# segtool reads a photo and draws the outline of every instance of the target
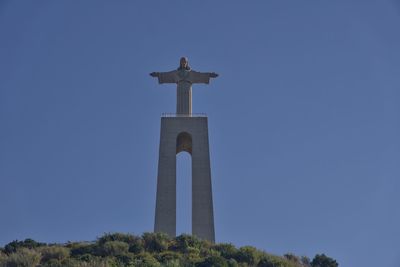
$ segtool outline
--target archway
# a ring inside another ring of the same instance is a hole
[[[176,202],[177,207],[176,220],[176,235],[185,234],[190,234],[192,231],[192,160],[191,156],[192,148],[192,138],[190,134],[186,132],[183,132],[178,135],[176,143],[176,177],[177,181],[176,188]]]
[[[185,151],[189,153],[190,154],[192,154],[192,137],[189,133],[185,132],[181,132],[177,137],[176,146],[176,154],[181,153],[179,152]]]

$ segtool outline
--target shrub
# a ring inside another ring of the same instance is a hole
[[[259,260],[259,252],[256,248],[249,246],[243,246],[245,247],[241,247],[237,253],[236,252],[235,258],[238,262],[242,262],[247,263],[247,264],[252,266],[257,264]]]
[[[140,254],[138,253],[144,252],[144,243],[142,239],[137,237],[135,239],[130,241],[129,244],[129,252],[135,253],[136,254]]]
[[[70,253],[72,257],[75,257],[79,255],[89,254],[94,255],[99,255],[99,249],[97,245],[97,244],[90,243],[84,242],[81,242],[77,243],[69,243],[65,246],[70,249]]]
[[[61,261],[69,257],[70,255],[70,251],[68,248],[60,246],[50,246],[48,247],[41,247],[39,250],[39,251],[42,255],[42,262],[46,262],[52,259],[58,260]]]
[[[112,256],[123,255],[129,252],[129,246],[127,243],[120,241],[108,241],[104,243],[101,248],[102,253],[102,256]]]
[[[227,262],[223,257],[219,256],[212,256],[205,258],[203,261],[199,262],[194,266],[198,267],[228,267],[228,263]]]
[[[34,250],[25,248],[19,248],[16,252],[9,255],[5,265],[8,267],[29,267],[36,266],[40,263],[41,257],[40,253]]]
[[[227,259],[230,259],[235,257],[238,251],[238,250],[235,246],[231,244],[222,243],[214,246],[213,249],[217,251],[221,254],[221,256]]]
[[[182,255],[176,252],[172,251],[165,251],[156,255],[156,259],[161,263],[163,264],[167,264],[169,262],[180,261],[182,257]]]
[[[40,263],[40,267],[63,267],[67,266],[61,261],[56,259],[50,259],[45,262],[42,261],[41,265]]]
[[[135,260],[133,266],[138,267],[159,267],[161,266],[159,262],[149,253],[145,252],[145,253],[138,254],[135,258]]]
[[[285,258],[289,261],[290,261],[294,263],[299,263],[299,265],[301,261],[300,258],[291,253],[288,253],[284,255],[284,259]]]
[[[228,267],[238,267],[239,266],[236,260],[232,258],[227,261]]]
[[[184,255],[183,259],[181,260],[182,264],[182,266],[196,266],[194,265],[201,261],[204,260],[200,257],[199,252],[198,250],[197,250]]]
[[[211,248],[203,247],[201,247],[200,250],[199,255],[203,258],[205,258],[214,256],[221,257],[221,256],[220,252]]]
[[[300,263],[295,263],[297,262],[290,261],[282,257],[276,256],[277,255],[272,255],[267,253],[263,253],[257,266],[260,267],[293,267],[300,266]]]
[[[6,262],[8,258],[8,256],[4,253],[0,251],[0,266],[5,266],[6,264]]]
[[[128,252],[128,253],[117,255],[115,257],[118,263],[123,266],[132,266],[130,265],[134,264],[136,258],[135,254],[131,253]]]
[[[274,263],[267,257],[262,257],[257,265],[257,267],[275,267]]]
[[[81,266],[86,264],[86,262],[82,262],[72,258],[68,258],[62,261],[57,263],[53,263],[51,259],[47,264],[48,265],[40,265],[40,267],[46,267],[44,266],[53,267],[81,267]],[[55,265],[58,264],[60,265]]]
[[[103,245],[105,243],[109,241],[119,241],[127,243],[129,246],[129,252],[135,253],[136,254],[140,253],[144,251],[144,247],[143,240],[139,237],[130,234],[116,233],[107,233],[109,234],[104,234],[102,237],[98,238],[97,242],[99,245]]]
[[[183,266],[180,262],[179,260],[172,260],[170,261],[169,261],[165,263],[162,264],[162,267],[179,267]]]
[[[24,241],[20,241],[16,240],[9,243],[4,247],[4,252],[7,254],[13,253],[17,251],[20,248],[24,248],[33,249],[37,247],[43,246],[47,245],[44,243],[40,243],[35,241],[31,239],[25,239]]]
[[[143,237],[144,246],[147,252],[156,252],[158,253],[164,251],[168,249],[168,244],[170,240],[168,236],[169,235],[167,235],[163,233],[144,233],[142,239]]]
[[[97,242],[100,244],[103,244],[109,241],[119,241],[124,242],[129,244],[136,241],[139,237],[133,236],[135,235],[120,233],[107,233],[105,234],[99,238],[98,238]]]
[[[104,258],[96,257],[87,262],[83,261],[79,261],[75,259],[71,259],[71,258],[64,261],[62,266],[59,267],[116,267],[120,266],[114,260],[109,258]]]
[[[85,255],[80,255],[76,258],[67,258],[66,260],[62,261],[62,265],[58,266],[61,267],[108,267],[112,266],[115,267],[117,266],[114,259],[108,258],[103,258],[98,256],[94,256],[89,254],[83,254]],[[52,267],[59,267],[57,266],[49,265],[47,266]]]
[[[195,248],[200,249],[202,246],[202,241],[199,239],[197,237],[183,234],[175,238],[173,243],[172,250],[177,251],[184,253],[189,253],[187,252],[191,249],[189,248]]]
[[[317,254],[312,261],[311,264],[312,267],[338,267],[338,263],[333,259],[329,257],[324,254]]]
[[[228,267],[238,267],[239,265],[235,259],[230,259],[226,261],[228,265]]]
[[[311,263],[310,259],[306,256],[302,256],[301,258],[301,262],[303,266],[307,267],[311,267]]]

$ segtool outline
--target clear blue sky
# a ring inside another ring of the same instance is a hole
[[[191,67],[199,71],[215,71],[221,75],[210,84],[194,87],[193,111],[207,113],[209,117],[216,237],[218,242],[231,242],[237,246],[251,245],[279,255],[290,252],[311,257],[322,252],[336,259],[344,267],[397,267],[400,263],[400,104],[400,2],[395,0],[283,1],[96,1],[2,1],[0,8],[0,246],[16,239],[32,238],[43,242],[61,242],[93,239],[106,232],[128,232],[139,234],[153,229],[160,121],[160,113],[175,111],[175,86],[159,85],[147,73],[176,69],[180,56],[188,56]],[[178,154],[178,232],[190,232],[190,156]]]

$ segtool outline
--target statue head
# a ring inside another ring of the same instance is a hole
[[[180,61],[180,65],[178,69],[178,70],[182,70],[182,69],[186,70],[190,70],[190,68],[188,62],[188,58],[186,57],[181,57]]]

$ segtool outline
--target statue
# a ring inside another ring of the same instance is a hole
[[[211,72],[205,72],[205,73],[194,71],[189,67],[188,60],[185,56],[180,59],[180,65],[178,69],[173,71],[167,72],[154,72],[150,73],[150,76],[157,77],[160,84],[165,83],[177,83],[177,109],[176,113],[179,115],[191,115],[192,111],[192,83],[202,83],[209,84],[210,78],[214,78],[218,77],[218,74]]]

